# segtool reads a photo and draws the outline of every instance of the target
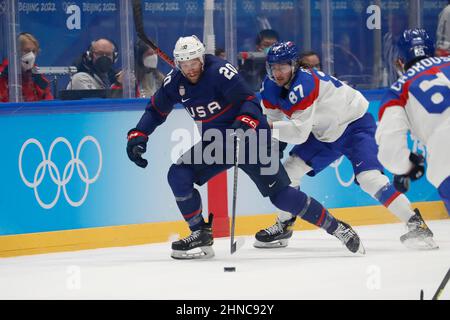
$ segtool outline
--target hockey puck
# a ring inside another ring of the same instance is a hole
[[[234,267],[224,267],[224,272],[235,272],[236,270],[236,268]]]

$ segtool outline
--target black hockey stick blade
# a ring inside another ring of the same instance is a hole
[[[171,66],[174,67],[175,65],[172,59],[164,52],[151,40],[147,36],[144,31],[143,16],[141,0],[132,0],[132,4],[134,21],[136,31],[138,38],[151,47],[157,54],[162,59]]]
[[[231,249],[231,254],[235,253],[238,250],[245,244],[245,239],[243,238],[238,238],[240,239],[236,239],[236,241],[232,240]]]
[[[433,300],[438,300],[444,289],[450,278],[450,269],[449,269],[446,274],[444,278],[438,288],[432,299]]]

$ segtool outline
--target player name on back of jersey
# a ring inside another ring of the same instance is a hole
[[[421,60],[409,68],[407,72],[394,83],[390,88],[397,91],[402,91],[402,86],[410,79],[420,73],[435,65],[439,65],[443,63],[450,62],[450,56],[446,57],[432,57]]]

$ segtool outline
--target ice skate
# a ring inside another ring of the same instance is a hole
[[[172,252],[171,257],[175,259],[206,259],[214,257],[214,251],[212,247],[213,243],[212,228],[212,223],[213,217],[211,214],[209,217],[209,222],[202,227],[202,228],[191,233],[191,235],[185,238],[179,240],[172,243]]]
[[[407,247],[411,249],[437,249],[439,248],[433,239],[433,234],[431,230],[430,230],[421,216],[420,212],[417,208],[414,209],[415,215],[410,218],[407,223],[408,232],[400,237],[400,241]]]
[[[254,246],[256,248],[277,248],[286,247],[288,244],[288,239],[292,236],[293,232],[293,226],[296,220],[296,216],[284,222],[281,222],[278,217],[275,224],[271,226],[256,233],[255,237],[256,239]]]
[[[332,234],[339,239],[352,253],[356,253],[365,254],[365,249],[362,244],[359,237],[355,231],[353,230],[351,226],[344,222],[338,220],[338,225],[337,229]]]

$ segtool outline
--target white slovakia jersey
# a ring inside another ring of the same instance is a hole
[[[367,112],[368,102],[361,93],[335,78],[320,71],[300,68],[297,72],[289,90],[277,86],[276,83],[266,78],[261,89],[262,103],[269,121],[273,121],[274,137],[281,141],[293,144],[300,144],[306,141],[311,133],[319,140],[325,142],[334,142],[342,135],[349,124],[360,118]],[[289,121],[282,121],[285,115]]]
[[[434,186],[439,187],[443,180],[450,175],[450,57],[430,57],[420,61],[407,70],[404,75],[395,82],[382,100],[379,114],[380,122],[376,135],[376,139],[379,146],[379,160],[388,170],[395,174],[404,174],[410,171],[412,165],[409,160],[410,151],[407,144],[407,136],[408,130],[427,147],[427,178]]]

